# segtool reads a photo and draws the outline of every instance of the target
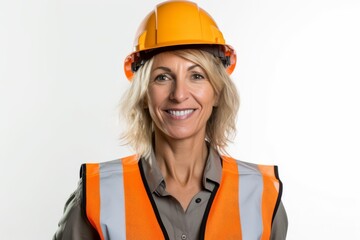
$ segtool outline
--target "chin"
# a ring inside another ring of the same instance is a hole
[[[194,137],[198,134],[199,134],[199,131],[196,131],[192,129],[182,129],[170,130],[170,129],[166,131],[162,131],[163,134],[168,137],[172,139],[177,140],[188,139]]]

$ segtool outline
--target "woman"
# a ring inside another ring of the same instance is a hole
[[[174,1],[161,4],[145,18],[138,31],[135,44],[136,51],[129,55],[125,61],[125,72],[132,85],[125,95],[121,110],[128,123],[128,127],[124,137],[138,154],[117,160],[98,164],[83,164],[79,187],[67,202],[65,214],[53,239],[241,239],[285,239],[287,227],[286,213],[281,203],[281,183],[277,176],[277,167],[263,166],[241,162],[224,155],[227,142],[235,130],[235,119],[239,103],[236,89],[229,76],[235,67],[236,59],[235,51],[225,43],[222,34],[211,17],[194,3],[183,1]]]

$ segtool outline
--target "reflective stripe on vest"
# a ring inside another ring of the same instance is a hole
[[[157,211],[152,206],[154,201],[147,189],[147,185],[143,183],[143,177],[138,163],[138,159],[135,155],[123,159],[97,164],[85,164],[83,178],[85,185],[85,204],[86,214],[90,222],[98,232],[102,240],[126,239],[130,240],[137,239],[169,239]],[[203,220],[203,224],[200,235],[200,239],[235,239],[252,240],[257,239],[266,240],[270,239],[272,220],[281,196],[281,183],[277,175],[277,168],[272,166],[263,166],[237,161],[229,157],[222,156],[223,166],[221,183],[217,191],[212,194]]]

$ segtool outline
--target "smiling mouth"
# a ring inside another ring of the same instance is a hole
[[[171,115],[178,117],[182,117],[187,116],[194,112],[196,110],[194,109],[188,109],[184,110],[167,110],[165,111]]]

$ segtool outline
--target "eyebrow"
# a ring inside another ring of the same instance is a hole
[[[151,71],[154,72],[156,70],[162,70],[166,72],[171,72],[171,69],[167,67],[163,66],[160,66],[155,68]],[[187,71],[189,71],[197,67],[200,67],[201,69],[200,65],[196,64],[194,64],[187,68]]]
[[[193,69],[197,67],[198,67],[202,69],[200,65],[196,64],[195,64],[191,66],[187,69],[188,71]]]
[[[157,70],[164,70],[166,72],[171,72],[171,69],[163,66],[160,66],[155,68],[151,71],[153,72]]]

